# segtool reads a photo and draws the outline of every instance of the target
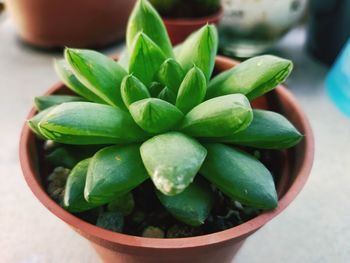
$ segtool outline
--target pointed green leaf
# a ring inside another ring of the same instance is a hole
[[[78,80],[82,83],[106,103],[113,106],[125,107],[122,101],[120,91],[120,87],[122,80],[127,73],[119,64],[112,59],[96,51],[79,49],[73,49],[65,48],[65,59],[69,64]]]
[[[204,180],[199,182],[196,178],[196,181],[191,184],[181,193],[177,195],[173,196],[169,196],[165,195],[158,191],[157,190],[157,195],[159,199],[163,205],[175,218],[184,223],[189,225],[196,226],[202,225],[208,216],[213,206],[215,199],[215,197],[209,185]]]
[[[164,87],[162,91],[159,93],[158,98],[162,100],[166,101],[174,105],[176,102],[176,95],[172,90],[167,87]]]
[[[104,204],[113,201],[119,196],[128,192],[140,184],[148,178],[148,176],[141,159],[139,149],[139,145],[130,145],[126,146],[113,146],[102,149],[93,156],[89,166],[88,171],[85,188],[85,198],[89,203],[96,204]]]
[[[260,56],[254,57],[243,62],[233,68],[222,73],[217,76],[211,81],[210,81],[207,93],[207,98],[211,98],[228,94],[241,93],[247,96],[251,100],[264,94],[270,91],[287,78],[292,70],[293,66],[292,61],[269,55]]]
[[[40,112],[39,112],[34,116],[31,119],[27,120],[27,123],[31,130],[37,135],[42,138],[44,138],[49,139],[47,138],[46,138],[40,129],[39,124],[46,116],[49,112],[55,108],[55,106],[48,108]]]
[[[151,178],[157,189],[166,195],[175,195],[181,193],[193,180],[204,160],[206,156],[206,151],[204,147],[195,140],[181,133],[175,132],[170,132],[156,136],[143,143],[140,149],[142,160]]]
[[[164,87],[161,83],[157,82],[152,82],[149,87],[148,89],[150,94],[151,94],[151,97],[158,97],[159,93],[164,89]]]
[[[172,46],[162,19],[157,12],[148,1],[144,0],[139,0],[135,6],[130,16],[129,21],[127,27],[127,33],[126,40],[129,51],[131,51],[133,42],[136,36],[139,32],[143,32],[153,40],[160,47],[164,54],[168,57],[173,57]]]
[[[114,200],[108,204],[108,211],[115,212],[119,212],[126,216],[130,214],[131,214],[135,206],[135,203],[134,198],[132,192],[128,192],[128,193],[118,197]]]
[[[90,158],[82,161],[77,164],[70,173],[67,180],[65,188],[64,199],[64,205],[67,210],[71,212],[80,212],[92,209],[97,206],[87,202],[84,197],[84,192],[86,177],[88,169],[89,163],[91,159]]]
[[[274,183],[272,175],[266,167],[255,158],[246,153],[221,144],[206,144],[205,146],[208,152],[207,157],[201,168],[200,173],[206,177],[211,182],[219,188],[220,190],[231,198],[251,207],[263,209],[272,209],[277,207],[278,201]]]
[[[86,101],[84,98],[76,96],[64,95],[50,95],[48,96],[41,96],[35,97],[34,102],[36,109],[40,111],[44,110],[53,106],[54,106],[67,102],[82,101]]]
[[[187,73],[179,89],[176,101],[176,106],[185,114],[189,112],[193,108],[199,104],[204,100],[207,86],[205,77],[203,73],[199,68],[195,66]]]
[[[141,100],[131,104],[129,109],[132,116],[136,123],[144,130],[150,133],[156,134],[168,131],[173,128],[182,120],[183,116],[182,112],[173,105],[165,101],[155,98],[149,98],[147,99]]]
[[[129,68],[129,72],[135,75],[139,79],[148,87],[154,79],[161,65],[166,58],[164,54],[161,50],[148,36],[143,33],[139,33],[135,38],[134,44],[131,51],[130,55]]]
[[[70,89],[79,95],[85,98],[90,101],[98,103],[101,103],[105,104],[105,102],[91,91],[85,86],[74,76],[73,72],[66,61],[64,60],[55,60],[54,64],[57,75],[58,75],[63,83]]]
[[[161,83],[169,88],[176,94],[177,94],[178,90],[183,79],[185,74],[182,68],[179,63],[177,63],[175,59],[171,58],[169,58],[162,64],[159,70],[158,74],[158,78]]]
[[[127,107],[134,102],[150,97],[149,91],[145,85],[133,75],[129,75],[125,77],[124,78],[121,85],[121,93],[124,103]]]
[[[191,110],[185,117],[181,127],[182,131],[192,136],[201,137],[216,137],[227,136],[245,129],[251,122],[253,118],[253,114],[249,102],[245,96],[240,94],[232,94],[211,99],[200,104]]]
[[[218,37],[216,28],[212,25],[206,25],[188,37],[182,45],[177,58],[178,61],[185,71],[186,72],[190,70],[194,65],[198,66],[203,72],[206,77],[207,81],[209,81],[214,68],[215,62],[218,46]]]
[[[147,136],[134,122],[129,114],[116,107],[88,102],[69,102],[57,106],[46,114],[39,124],[39,128],[42,134],[47,138],[59,142],[69,144],[98,144],[123,143],[141,141]]]
[[[254,117],[252,122],[248,128],[238,133],[234,134],[230,136],[219,138],[218,137],[216,141],[236,144],[246,146],[250,146],[255,148],[272,149],[284,149],[289,148],[297,144],[302,138],[302,136],[296,128],[283,116],[277,113],[269,111],[263,110],[253,110]]]

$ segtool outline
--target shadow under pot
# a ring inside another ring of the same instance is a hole
[[[76,0],[72,1],[52,0],[28,0],[24,1],[18,0],[8,0],[6,4],[14,20],[18,33],[23,41],[34,46],[42,48],[58,48],[66,46],[80,48],[99,48],[113,43],[123,38],[126,28],[127,21],[136,0]]]

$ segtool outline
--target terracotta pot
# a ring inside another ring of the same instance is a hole
[[[306,137],[295,147],[283,152],[284,160],[281,164],[279,178],[276,184],[279,197],[279,205],[275,210],[264,213],[249,221],[231,229],[211,234],[196,237],[173,239],[161,239],[137,237],[113,232],[103,229],[82,220],[64,210],[50,198],[43,187],[43,175],[38,172],[43,165],[38,158],[37,139],[25,123],[23,127],[20,144],[20,160],[25,180],[39,201],[53,213],[68,224],[81,235],[87,238],[105,262],[146,263],[169,262],[176,263],[211,262],[215,261],[221,263],[230,262],[246,238],[283,211],[294,199],[301,190],[306,182],[312,166],[314,153],[314,143],[312,130],[303,111],[289,91],[282,86],[253,102],[254,107],[267,108],[284,114]],[[216,72],[226,70],[237,64],[234,60],[218,57],[216,61]],[[67,93],[67,90],[61,83],[57,83],[45,94],[62,93]],[[32,117],[35,113],[35,109],[31,109],[28,118]]]
[[[8,0],[6,3],[14,19],[19,34],[24,41],[35,46],[46,48],[53,48],[66,46],[83,48],[90,47],[100,47],[114,42],[123,38],[125,32],[127,21],[136,0],[73,0],[69,1],[55,0]]]
[[[212,15],[198,18],[163,18],[164,23],[166,27],[170,38],[173,45],[176,45],[184,41],[190,34],[208,23],[217,25],[223,15],[223,9],[221,8],[218,12]]]

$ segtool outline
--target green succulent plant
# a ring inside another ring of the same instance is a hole
[[[65,48],[65,60],[55,62],[56,70],[64,84],[77,95],[71,96],[54,95],[38,97],[35,101],[39,113],[27,122],[32,130],[42,138],[55,141],[64,148],[67,144],[74,148],[76,159],[69,163],[72,168],[65,187],[64,206],[70,212],[80,212],[104,205],[114,208],[112,212],[130,213],[133,203],[129,193],[146,180],[152,180],[156,194],[163,205],[175,218],[187,224],[197,226],[206,220],[214,203],[214,198],[210,183],[230,198],[248,206],[266,210],[275,208],[278,202],[273,178],[269,170],[256,158],[243,151],[241,146],[266,149],[282,149],[295,146],[303,137],[286,118],[277,113],[264,110],[252,110],[249,101],[264,94],[286,79],[292,68],[292,61],[268,55],[252,58],[212,78],[218,44],[217,32],[215,26],[207,25],[195,32],[174,52],[161,18],[148,1],[140,0],[136,4],[127,26],[127,54],[118,62],[92,50]],[[61,151],[55,154],[62,160],[66,153]],[[127,208],[121,206],[124,202],[128,204]],[[81,154],[85,148],[88,154]]]

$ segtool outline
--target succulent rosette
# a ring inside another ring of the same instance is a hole
[[[218,41],[216,28],[212,25],[207,25],[195,32],[180,46],[173,48],[161,19],[153,7],[145,0],[139,0],[136,5],[128,23],[126,42],[127,46],[120,59],[116,61],[96,51],[66,48],[64,60],[55,62],[56,70],[63,83],[76,95],[54,95],[37,97],[35,101],[39,113],[27,122],[34,132],[42,138],[56,142],[64,148],[74,144],[80,148],[74,155],[75,161],[69,163],[71,170],[65,187],[64,206],[70,212],[80,212],[104,205],[114,206],[134,189],[148,179],[152,180],[157,197],[170,214],[180,221],[195,226],[202,224],[207,218],[214,203],[212,184],[228,197],[250,207],[267,210],[275,208],[278,203],[273,177],[268,169],[255,157],[242,150],[242,146],[260,149],[282,149],[295,146],[303,137],[290,122],[280,114],[265,110],[251,109],[250,101],[270,91],[287,78],[292,68],[292,61],[268,55],[252,58],[227,71],[213,77]],[[64,157],[69,153],[63,151]]]

